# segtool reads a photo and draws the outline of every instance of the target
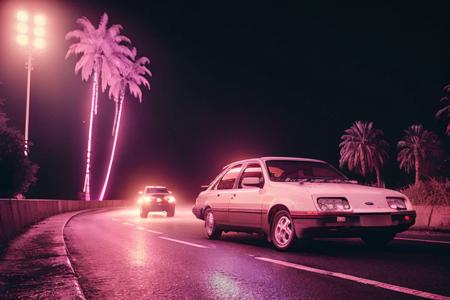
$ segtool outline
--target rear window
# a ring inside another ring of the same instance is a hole
[[[164,187],[157,187],[159,188],[151,187],[147,187],[145,191],[146,194],[164,193],[168,193],[168,189]]]

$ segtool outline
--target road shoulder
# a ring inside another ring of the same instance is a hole
[[[36,224],[30,228],[23,234],[12,241],[0,259],[0,293],[3,299],[46,299],[50,298],[65,299],[85,299],[68,256],[63,236],[63,229],[67,222],[74,216],[80,213],[80,211],[57,215],[50,217]]]

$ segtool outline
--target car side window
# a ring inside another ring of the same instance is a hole
[[[239,180],[238,188],[240,189],[245,188],[242,186],[242,182],[244,178],[249,177],[258,177],[260,180],[260,182],[263,182],[263,175],[261,166],[257,163],[250,163],[252,164],[248,164],[246,168],[244,170]]]
[[[242,165],[238,165],[233,167],[228,171],[225,174],[221,179],[218,184],[217,187],[218,190],[229,189],[233,189],[235,182],[241,171],[242,167]]]

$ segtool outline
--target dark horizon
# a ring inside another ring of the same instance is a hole
[[[37,57],[32,77],[30,127],[31,159],[39,164],[38,182],[28,193],[28,198],[75,198],[82,188],[83,178],[90,85],[74,74],[75,59],[64,59],[69,43],[63,38],[67,32],[76,28],[75,19],[85,15],[96,25],[102,13],[107,12],[110,18],[109,24],[122,23],[126,37],[130,37],[139,54],[150,58],[152,91],[144,91],[143,103],[127,96],[116,161],[106,199],[132,197],[144,184],[167,185],[188,202],[193,200],[201,185],[209,183],[227,163],[244,158],[264,156],[298,156],[322,159],[338,167],[340,135],[357,120],[373,121],[376,127],[382,130],[391,147],[389,162],[383,170],[383,177],[389,187],[399,187],[413,182],[413,174],[409,175],[398,169],[396,143],[408,126],[417,123],[438,134],[443,142],[447,157],[450,149],[449,138],[445,136],[445,121],[435,119],[435,112],[441,107],[442,88],[450,82],[450,37],[449,2],[437,1],[423,6],[421,2],[358,4],[346,7],[342,4],[284,2],[275,4],[256,2],[219,4],[215,3],[151,2],[112,2],[105,1],[66,3],[47,1],[22,5],[13,1],[1,3],[2,41],[11,41],[1,47],[0,97],[6,100],[4,109],[10,119],[9,125],[23,131],[26,79],[25,56],[14,42],[14,14],[17,8],[40,7],[47,16],[51,30],[48,49]],[[94,144],[93,196],[97,198],[111,141],[111,130],[114,106],[104,93],[101,97]],[[362,178],[344,169],[346,176],[358,179]]]

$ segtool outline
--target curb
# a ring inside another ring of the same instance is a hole
[[[74,217],[87,212],[95,210],[96,209],[90,209],[86,210],[80,211],[69,217],[64,223],[62,227],[62,238],[64,246],[65,251],[66,253],[67,263],[74,277],[74,283],[78,299],[86,300],[86,298],[81,287],[79,283],[78,276],[79,278],[78,274],[73,267],[70,258],[71,257],[64,236],[64,231],[67,225]]]
[[[89,212],[101,210],[111,210],[116,209],[121,207],[111,207],[109,208],[100,208],[88,209],[80,211],[79,211],[68,218],[64,223],[62,227],[62,238],[64,245],[65,250],[67,259],[67,263],[69,267],[75,278],[74,280],[74,284],[76,289],[77,295],[79,299],[86,300],[86,298],[78,279],[79,277],[78,273],[75,270],[72,264],[70,251],[68,249],[64,236],[64,231],[69,222],[75,217]]]

